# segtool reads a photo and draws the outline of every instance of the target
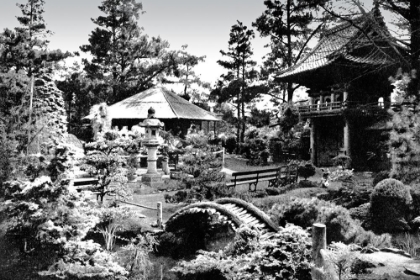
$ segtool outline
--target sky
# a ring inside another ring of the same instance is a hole
[[[213,85],[217,78],[226,71],[217,64],[217,60],[221,59],[220,50],[227,50],[230,28],[239,20],[250,28],[253,21],[263,13],[265,7],[262,0],[145,0],[139,0],[143,5],[144,14],[140,16],[139,25],[145,28],[144,32],[150,36],[159,36],[170,43],[171,49],[180,50],[182,45],[188,44],[188,53],[200,56],[206,55],[206,61],[195,68],[196,73],[200,75],[203,80]],[[102,14],[98,7],[103,0],[46,0],[44,16],[48,29],[55,33],[50,39],[50,49],[60,49],[64,51],[78,51],[80,46],[88,43],[89,34],[95,27],[91,20]],[[7,28],[11,29],[19,25],[16,16],[21,15],[16,3],[27,3],[23,0],[1,0],[0,19],[0,30]],[[268,38],[261,38],[256,31],[256,37],[252,42],[254,54],[253,58],[258,63],[262,63],[262,57],[269,51],[263,46],[268,42]]]

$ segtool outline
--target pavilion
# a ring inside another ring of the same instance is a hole
[[[372,129],[378,121],[384,122],[387,116],[387,109],[391,104],[390,98],[393,88],[388,77],[395,76],[399,68],[405,66],[406,50],[390,35],[377,6],[374,9],[358,18],[346,21],[327,31],[322,35],[317,45],[305,56],[293,66],[284,70],[276,79],[280,81],[299,84],[308,88],[309,104],[297,106],[301,118],[310,120],[311,131],[310,138],[310,152],[312,162],[318,166],[330,166],[333,162],[333,158],[339,155],[345,155],[351,158],[354,167],[370,169],[365,164],[370,161],[370,165],[386,161],[386,137],[383,129]]]
[[[213,114],[191,103],[162,86],[156,86],[118,102],[108,107],[109,118],[111,119],[111,126],[121,129],[126,125],[129,130],[133,126],[138,124],[147,118],[148,110],[152,107],[155,111],[155,118],[161,120],[165,125],[165,131],[171,130],[176,135],[180,134],[185,135],[193,123],[199,130],[210,131],[216,131],[218,122],[221,120]]]

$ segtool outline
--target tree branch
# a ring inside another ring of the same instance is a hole
[[[300,51],[295,59],[294,63],[296,63],[300,58],[304,51],[304,50],[309,42],[318,31],[325,23],[320,23],[322,24],[319,24],[317,28],[312,32],[305,42],[303,46],[302,46]]]

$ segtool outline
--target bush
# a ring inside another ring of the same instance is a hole
[[[349,156],[343,155],[338,155],[332,159],[333,161],[334,166],[341,166],[343,168],[349,168],[351,164],[351,158]]]
[[[381,171],[377,173],[374,176],[373,183],[372,181],[372,186],[374,187],[380,182],[385,179],[391,178],[390,177],[389,171]]]
[[[237,143],[236,138],[237,137],[231,136],[226,139],[225,149],[226,147],[226,152],[231,154],[235,151]]]
[[[350,209],[350,214],[353,219],[357,219],[363,222],[364,221],[366,221],[370,219],[370,203],[365,203],[357,207],[355,207]]]
[[[316,183],[308,180],[301,180],[300,182],[299,180],[297,187],[300,188],[316,188],[320,186]]]
[[[372,190],[370,189],[364,189],[360,187],[353,188],[341,187],[337,190],[333,189],[328,189],[328,196],[322,199],[330,201],[334,201],[335,204],[340,205],[348,209],[354,208],[366,203],[370,203],[370,197]]]
[[[416,217],[420,216],[420,189],[418,185],[413,185],[415,186],[410,186],[412,187],[410,192],[412,199],[412,206],[411,204],[412,212],[412,217]]]
[[[310,253],[310,246],[308,234],[300,228],[296,227],[289,227],[275,234],[270,239],[262,241],[259,236],[259,232],[252,228],[245,226],[241,226],[238,230],[234,239],[234,242],[223,251],[215,252],[209,252],[201,251],[196,258],[190,261],[182,261],[173,270],[183,279],[288,279],[310,280],[310,262],[311,258]]]
[[[306,180],[310,177],[316,174],[316,170],[312,163],[308,162],[302,162],[298,167],[298,175]]]
[[[361,226],[359,222],[351,218],[349,210],[326,201],[315,199],[306,199],[292,198],[291,200],[280,204],[275,204],[272,208],[269,213],[273,221],[277,222],[282,226],[286,225],[286,223],[291,223],[305,228],[310,227],[316,222],[325,223],[327,230],[327,242],[342,242],[348,244],[353,242],[366,243],[370,241],[365,239],[372,236],[367,236],[365,231]],[[363,234],[367,237],[363,238]]]
[[[409,208],[412,201],[409,187],[404,185],[403,183],[395,179],[385,179],[378,183],[371,195],[371,203],[372,227],[377,232],[394,232],[403,230],[401,223],[404,223],[404,220],[408,220]]]

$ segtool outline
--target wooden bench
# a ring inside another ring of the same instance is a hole
[[[98,179],[96,178],[92,178],[76,178],[72,180],[70,184],[72,184],[78,191],[85,190],[97,185],[98,183]]]
[[[268,181],[268,187],[273,187],[284,186],[284,185],[297,182],[298,177],[297,172],[297,165],[292,164],[294,165],[284,166],[273,168],[256,170],[236,172],[232,172],[233,179],[231,179],[231,182],[226,185],[229,188],[234,188],[238,185],[249,184],[249,191],[256,191],[258,183]],[[251,187],[254,186],[254,188]]]

